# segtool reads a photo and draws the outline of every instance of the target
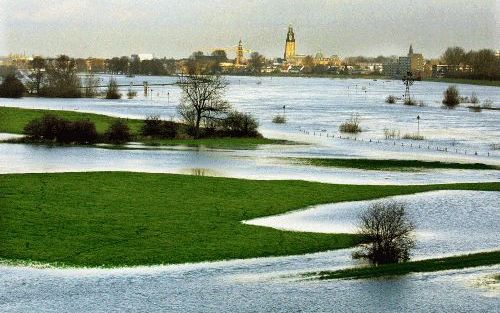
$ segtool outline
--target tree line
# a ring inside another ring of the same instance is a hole
[[[441,62],[449,66],[448,70],[444,73],[445,77],[456,78],[481,79],[492,80],[496,80],[500,79],[500,58],[496,56],[494,51],[490,49],[483,49],[475,51],[471,50],[467,52],[462,47],[448,47],[441,57]]]

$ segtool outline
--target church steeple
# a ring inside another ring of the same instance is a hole
[[[410,44],[409,52],[408,55],[413,55],[413,51],[412,44]]]
[[[286,39],[284,57],[285,61],[286,61],[290,62],[295,56],[295,40],[292,25],[289,25]]]
[[[286,41],[289,42],[295,42],[293,29],[291,24],[290,26],[289,24],[288,30],[287,37]]]

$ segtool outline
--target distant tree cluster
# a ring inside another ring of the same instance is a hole
[[[451,66],[445,74],[446,77],[457,78],[483,79],[492,80],[496,80],[500,79],[500,58],[496,56],[494,51],[490,49],[483,49],[476,51],[470,50],[472,51],[466,52],[462,47],[449,47],[444,53],[441,58],[441,61],[445,64]]]

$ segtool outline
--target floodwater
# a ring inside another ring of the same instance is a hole
[[[398,196],[387,198],[398,202],[402,202],[406,204],[409,216],[415,224],[417,245],[414,251],[414,257],[428,257],[444,255],[462,254],[470,251],[491,250],[500,247],[500,192],[472,191],[433,191],[412,195]],[[355,233],[359,214],[372,204],[381,200],[370,200],[320,205],[285,214],[245,221],[248,224],[271,227],[285,230],[296,231],[333,233]]]
[[[500,181],[499,171],[455,170],[428,170],[405,172],[309,167],[284,161],[283,157],[334,157],[389,158],[477,162],[500,165],[500,111],[486,110],[476,113],[462,107],[452,110],[442,109],[440,102],[447,83],[416,82],[412,89],[414,99],[423,101],[425,106],[390,105],[383,102],[388,94],[400,96],[404,90],[400,81],[345,79],[228,77],[230,84],[227,96],[236,109],[254,114],[260,122],[260,130],[267,137],[294,140],[308,144],[284,146],[264,146],[251,150],[222,150],[202,148],[169,148],[154,150],[114,150],[99,148],[33,146],[17,144],[0,144],[0,173],[87,171],[113,170],[176,173],[260,179],[299,179],[335,183],[374,184],[419,184],[487,181]],[[135,311],[162,312],[396,312],[499,312],[500,289],[485,289],[479,282],[500,271],[499,266],[405,276],[391,279],[318,281],[298,281],[289,277],[297,273],[317,270],[342,268],[355,265],[350,256],[353,250],[347,249],[305,255],[178,265],[112,269],[59,269],[24,266],[0,266],[0,312],[112,312]],[[463,192],[442,191],[395,198],[408,202],[410,214],[416,220],[418,245],[414,253],[417,258],[485,250],[498,249],[499,217],[498,192]],[[153,86],[153,95],[143,96],[141,87],[134,87],[139,94],[138,98],[112,101],[97,99],[2,99],[0,105],[30,108],[62,109],[138,118],[157,113],[167,119],[177,119],[176,106],[179,102],[179,89],[175,86]],[[303,231],[352,231],[356,214],[370,202],[355,202],[321,206],[257,221],[273,227]],[[500,88],[458,84],[459,92],[470,97],[474,92],[481,100],[490,99],[493,107],[500,107]],[[359,114],[363,132],[355,137],[339,139],[338,126],[353,114]],[[421,142],[402,140],[384,140],[383,128],[399,130],[401,135],[418,131],[428,139]],[[173,83],[177,79],[170,77],[118,77],[119,83]],[[288,124],[275,126],[271,121],[276,114],[282,114],[284,105]]]

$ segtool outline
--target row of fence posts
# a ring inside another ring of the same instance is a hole
[[[307,135],[310,135],[335,139],[336,138],[340,139],[358,141],[372,143],[378,143],[376,144],[384,143],[389,146],[391,140],[389,139],[382,140],[378,139],[358,139],[357,137],[353,137],[353,139],[349,136],[344,136],[340,135],[330,134],[327,132],[306,131],[308,130],[299,129],[299,131]],[[462,150],[454,148],[443,147],[427,145],[409,143],[401,142],[401,147],[408,147],[422,149],[433,150],[445,152],[450,152],[458,154],[462,154]],[[400,145],[396,141],[392,140],[392,146]],[[467,155],[471,153],[471,152],[463,149],[463,154]],[[472,154],[479,157],[479,153],[475,150]],[[490,152],[487,152],[486,156],[490,156]],[[321,135],[325,133],[325,136]]]

